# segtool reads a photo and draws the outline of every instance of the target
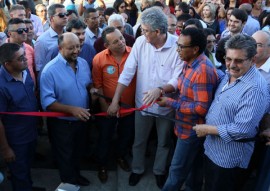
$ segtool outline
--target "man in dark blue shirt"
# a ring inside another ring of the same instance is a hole
[[[30,175],[31,162],[33,158],[35,149],[37,134],[37,118],[30,116],[8,115],[0,115],[0,150],[7,164],[12,176],[11,177],[13,191],[32,191],[32,183]],[[6,43],[0,47],[0,62],[2,65],[0,69],[0,112],[21,112],[38,111],[38,106],[34,91],[34,83],[27,68],[27,61],[24,50],[20,45],[12,43]]]

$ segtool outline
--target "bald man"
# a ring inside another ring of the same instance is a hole
[[[87,186],[90,182],[85,178],[80,175],[79,167],[79,163],[81,156],[83,146],[86,127],[86,121],[90,118],[89,108],[89,102],[88,91],[92,82],[91,75],[88,63],[83,59],[78,56],[80,49],[80,43],[79,38],[74,34],[69,32],[59,36],[58,44],[59,48],[59,54],[45,66],[41,74],[40,85],[41,103],[44,110],[56,112],[63,112],[69,114],[70,117],[49,118],[47,121],[49,135],[51,139],[51,145],[59,170],[61,181],[65,183],[69,183],[83,186]]]

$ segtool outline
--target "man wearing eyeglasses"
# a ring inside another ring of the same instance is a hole
[[[270,137],[270,116],[269,111],[263,118],[261,122],[260,123],[260,127],[261,133],[266,141],[267,146],[265,146],[265,142],[260,141],[255,144],[255,149],[254,153],[255,157],[253,155],[252,160],[252,162],[259,165],[260,169],[259,168],[259,173],[257,181],[257,186],[255,190],[260,190],[265,191],[269,189],[270,185],[270,149],[269,145]],[[257,53],[255,57],[255,64],[259,71],[266,80],[268,84],[269,88],[270,86],[270,33],[267,31],[256,31],[252,36],[255,40],[257,44]],[[259,153],[257,154],[255,156],[255,153]],[[260,163],[257,162],[260,161]]]
[[[10,19],[8,23],[8,33],[9,37],[6,41],[6,42],[15,43],[19,44],[25,51],[26,57],[28,61],[27,62],[28,68],[35,85],[36,87],[36,81],[34,57],[34,50],[31,46],[24,42],[28,41],[27,40],[27,34],[29,31],[29,30],[26,26],[25,22],[21,19],[17,18],[13,19]]]
[[[184,62],[183,70],[178,80],[178,86],[179,94],[177,99],[174,99],[166,97],[161,97],[157,103],[163,107],[169,107],[176,110],[176,119],[183,122],[188,122],[183,124],[179,123],[175,123],[175,135],[178,137],[174,154],[171,164],[169,174],[165,184],[162,190],[167,191],[176,190],[181,187],[186,180],[186,186],[193,190],[199,190],[202,185],[202,174],[191,174],[187,180],[187,178],[190,172],[197,172],[198,169],[202,164],[203,159],[202,148],[203,139],[197,138],[196,133],[192,128],[194,124],[203,124],[205,121],[205,116],[212,101],[214,92],[217,86],[218,78],[215,68],[209,59],[204,54],[206,46],[206,38],[202,30],[194,28],[188,28],[183,30],[177,42],[177,51],[180,57]],[[195,176],[201,178],[195,182],[191,182]]]
[[[151,106],[145,110],[154,114],[154,116],[140,111],[135,112],[135,138],[133,146],[133,151],[132,172],[129,178],[129,185],[134,186],[139,182],[145,170],[145,154],[148,138],[152,128],[152,126],[156,127],[158,140],[157,148],[153,170],[156,179],[156,183],[159,188],[163,187],[166,178],[166,166],[170,148],[171,136],[173,128],[173,124],[169,121],[159,117],[155,114],[163,115],[167,117],[173,117],[174,113],[173,109],[159,107],[155,102],[162,94],[175,92],[177,85],[177,79],[182,69],[182,62],[177,54],[175,42],[177,41],[177,37],[167,32],[168,27],[166,15],[158,8],[154,7],[144,10],[141,16],[141,28],[143,35],[138,37],[126,62],[125,67],[119,78],[118,83],[113,100],[107,111],[110,115],[116,116],[118,112],[122,93],[132,80],[136,73],[137,77],[136,84],[136,96],[135,94],[136,108],[145,105]]]
[[[254,64],[257,46],[256,42],[253,38],[246,35],[235,35],[228,40],[225,44],[226,54],[225,60],[227,69],[227,73],[219,85],[215,94],[215,97],[206,116],[206,124],[201,125],[197,125],[193,127],[196,132],[198,137],[207,137],[204,144],[205,152],[205,190],[213,191],[216,190],[222,191],[233,190],[241,190],[242,183],[254,149],[255,136],[258,132],[258,125],[263,116],[269,109],[270,98],[267,83]]]
[[[47,63],[53,59],[54,48],[58,46],[58,36],[64,33],[64,27],[66,26],[67,22],[67,12],[63,4],[52,4],[48,9],[48,16],[50,20],[50,24],[51,24],[50,28],[40,36],[37,40],[35,44],[35,57],[36,69],[38,73]]]
[[[1,115],[0,120],[0,147],[1,153],[11,173],[12,191],[36,191],[32,188],[31,171],[31,165],[35,150],[36,145],[38,120],[37,117],[30,116],[10,115]],[[5,43],[0,48],[0,61],[1,65],[0,72],[0,112],[31,112],[38,111],[38,106],[34,90],[34,84],[28,71],[27,70],[27,61],[23,47],[15,43]]]

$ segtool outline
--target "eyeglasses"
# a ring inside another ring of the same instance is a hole
[[[216,40],[207,40],[207,44],[214,43],[216,43]]]
[[[193,45],[186,45],[178,44],[176,41],[177,48],[180,50],[187,48],[193,47]]]
[[[69,16],[71,14],[69,13],[65,12],[67,13],[60,13],[52,16],[58,16],[59,18],[63,18]]]
[[[20,28],[16,30],[8,30],[11,32],[17,32],[19,34],[23,34],[23,32],[28,33],[29,31],[29,29],[27,28]]]
[[[265,47],[270,46],[269,44],[267,44],[257,43],[257,47],[261,48]]]
[[[224,56],[225,62],[230,64],[230,63],[234,62],[236,64],[242,64],[246,61],[250,59],[251,58],[241,59],[234,59]]]

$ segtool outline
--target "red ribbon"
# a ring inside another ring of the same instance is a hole
[[[0,114],[17,115],[31,116],[48,117],[70,117],[73,115],[69,114],[60,112],[0,112]],[[136,111],[140,111],[149,107],[151,105],[143,105],[142,107],[138,108],[127,108],[129,109],[124,108],[120,108],[119,112],[120,114],[121,115],[130,113]],[[100,116],[106,116],[108,115],[107,112],[101,112],[93,115]]]

